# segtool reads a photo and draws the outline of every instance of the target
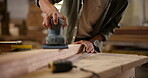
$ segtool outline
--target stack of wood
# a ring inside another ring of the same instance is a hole
[[[148,48],[148,27],[144,26],[123,26],[120,28],[115,30],[115,33],[112,35],[107,43],[104,44],[107,46],[111,46],[109,47],[116,46],[132,46],[134,47],[145,48],[143,49]],[[112,49],[111,47],[110,49]]]
[[[24,45],[23,46],[22,41],[0,41],[0,51],[3,52],[8,52],[16,50],[28,50],[32,49],[32,45]]]

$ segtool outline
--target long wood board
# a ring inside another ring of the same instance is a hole
[[[18,76],[28,73],[32,72],[44,66],[48,65],[49,62],[54,60],[63,59],[74,55],[78,53],[79,52],[81,52],[81,47],[83,46],[74,44],[73,45],[69,45],[69,49],[43,49],[27,51],[24,52],[10,53],[2,55],[0,55],[0,78],[16,78]]]
[[[90,56],[86,57],[79,61],[73,64],[79,67],[81,67],[88,70],[93,71],[99,75],[100,77],[101,78],[114,78],[117,76],[123,75],[122,74],[127,72],[127,71],[132,69],[145,63],[148,63],[148,57],[146,56],[131,55],[123,54],[104,53],[101,53],[97,54],[91,54]],[[93,78],[91,73],[87,72],[84,72],[76,68],[73,68],[73,70],[69,72],[63,73],[51,73],[48,67],[45,67],[41,69],[24,76],[18,78]],[[124,78],[130,78],[130,77],[121,77]],[[119,78],[120,77],[117,77],[116,78]],[[131,78],[134,78],[132,76]]]

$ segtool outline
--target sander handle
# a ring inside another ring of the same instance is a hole
[[[54,24],[53,19],[53,18],[50,19],[51,29],[54,28],[60,28],[64,26],[64,20],[62,18],[58,18],[58,24]]]

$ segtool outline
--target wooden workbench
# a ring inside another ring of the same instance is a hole
[[[82,59],[74,63],[76,65],[79,67],[83,67],[84,68],[95,72],[102,78],[125,78],[134,77],[135,73],[135,67],[143,64],[148,62],[148,57],[146,56],[131,55],[119,54],[100,53],[98,54],[85,54],[87,53],[81,54],[77,54],[81,52],[82,52],[83,46],[74,44],[71,45],[70,44],[68,49],[42,49],[25,51],[17,52],[12,52],[2,53],[0,56],[0,78],[19,78],[17,77],[24,78],[67,78],[87,78],[93,76],[92,74],[87,72],[83,72],[78,69],[73,69],[72,71],[65,73],[61,73],[55,74],[51,73],[47,67],[46,67],[50,61],[61,59],[65,59],[72,60],[72,61],[78,58],[80,58]],[[84,55],[85,56],[87,57],[84,58]],[[68,58],[71,57],[73,58]],[[128,77],[123,77],[126,76]]]
[[[67,49],[44,49],[30,50],[26,51],[12,52],[6,52],[1,54],[0,57],[0,78],[15,78],[19,76],[24,75],[28,73],[30,73],[37,70],[38,69],[44,66],[48,65],[49,62],[54,60],[63,59],[67,58],[76,54],[80,52],[81,52],[81,47],[82,47],[81,45],[73,44],[68,46],[70,47]]]
[[[148,62],[148,57],[146,56],[131,55],[121,54],[116,54],[104,53],[101,53],[97,54],[88,54],[90,55],[86,57],[79,61],[73,64],[79,67],[82,67],[88,70],[90,70],[96,72],[100,78],[135,78],[135,67],[136,67],[143,64]],[[44,67],[41,69],[24,76],[19,77],[22,78],[89,78],[94,76],[90,73],[81,71],[75,67],[72,71],[64,73],[51,73],[48,67]]]

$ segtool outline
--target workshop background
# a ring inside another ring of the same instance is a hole
[[[47,35],[47,31],[42,25],[42,15],[43,15],[41,11],[35,4],[33,0],[0,0],[0,41],[17,40],[22,40],[23,42],[23,44],[32,45],[33,47],[33,49],[41,48],[41,44],[44,40]],[[136,54],[140,55],[144,55],[148,56],[148,0],[129,0],[129,4],[123,16],[123,18],[120,23],[121,27],[120,29],[116,29],[115,31],[116,31],[107,42],[104,43],[103,48],[103,52],[116,53]],[[140,78],[148,78],[148,76],[145,71],[148,71],[148,65],[146,70],[146,68],[144,69],[137,68],[137,72],[142,74],[136,74],[137,76],[135,77]],[[60,9],[62,2],[58,3],[60,4],[55,4],[58,9],[60,10]]]

